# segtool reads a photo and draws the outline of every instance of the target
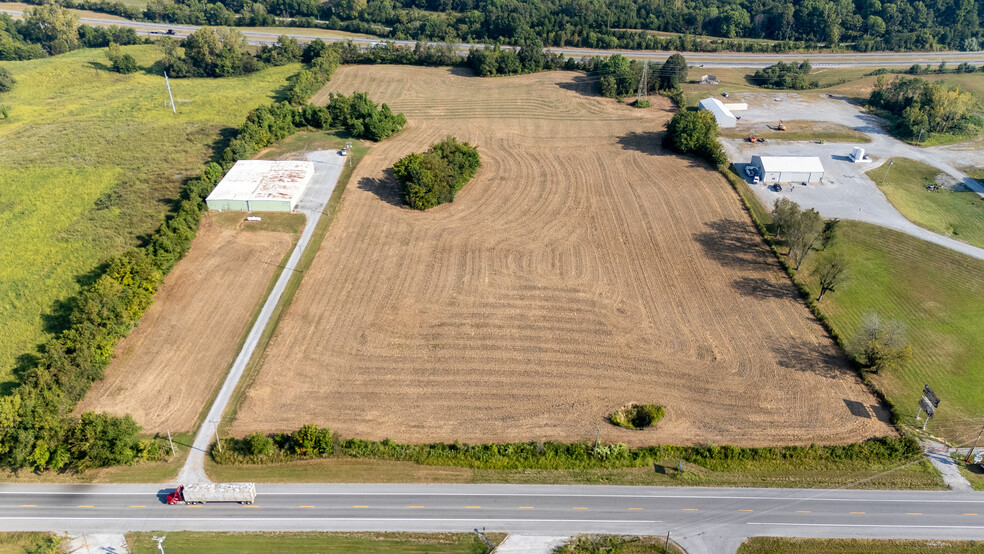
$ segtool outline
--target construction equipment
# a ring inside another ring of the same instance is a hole
[[[180,502],[187,504],[204,504],[208,502],[237,502],[241,504],[252,504],[255,499],[256,493],[255,483],[226,483],[222,484],[204,483],[200,483],[186,486],[181,484],[174,492],[168,494],[166,500],[167,504],[176,504]]]
[[[753,135],[751,133],[748,137],[748,142],[753,143],[757,142],[757,138]]]
[[[781,119],[777,128],[777,131],[786,131],[786,127],[782,121]]]

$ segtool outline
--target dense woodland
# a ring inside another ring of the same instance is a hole
[[[971,93],[947,86],[940,82],[930,82],[920,78],[897,77],[889,82],[881,75],[867,102],[870,106],[883,110],[888,117],[894,119],[893,133],[904,139],[921,142],[939,134],[977,135],[984,126],[984,120],[973,112],[978,106],[976,97]]]
[[[979,49],[984,2],[973,0],[880,1],[876,0],[707,0],[696,4],[658,0],[440,0],[261,0],[257,2],[226,0],[212,3],[199,0],[151,0],[143,11],[105,0],[60,0],[62,4],[158,22],[209,25],[273,25],[278,18],[291,18],[280,23],[305,27],[320,27],[375,34],[393,39],[571,46],[598,48],[637,48],[691,51],[700,50],[783,51],[796,48],[833,47],[841,46],[860,51],[885,50],[932,50],[941,48],[974,51]],[[644,31],[674,32],[684,35],[661,39]],[[715,41],[698,40],[694,35],[721,37]],[[764,39],[768,42],[740,42],[740,38]]]

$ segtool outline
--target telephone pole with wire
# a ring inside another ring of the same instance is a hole
[[[973,458],[974,452],[979,442],[984,434],[984,424],[982,424],[982,427],[976,439],[975,440],[973,445],[969,451],[967,456],[964,461],[970,464]]]
[[[164,76],[166,81],[166,85],[169,96],[170,102],[172,108],[172,112],[176,115],[176,110],[171,89],[169,82],[169,78],[164,70]]]

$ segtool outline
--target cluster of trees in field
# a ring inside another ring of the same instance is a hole
[[[105,27],[94,27],[80,24],[78,16],[56,4],[46,4],[25,10],[23,20],[15,20],[8,15],[0,13],[0,60],[17,60],[34,59],[63,53],[82,47],[104,47],[112,43],[123,45],[136,44],[141,42],[134,29],[115,26]]]
[[[726,165],[728,161],[727,157],[717,139],[719,129],[713,114],[705,110],[682,110],[675,114],[666,125],[667,130],[663,138],[663,146],[677,152],[700,157],[719,167]]]
[[[110,43],[106,53],[107,59],[110,61],[112,70],[119,73],[126,74],[134,73],[138,69],[135,58],[131,55],[122,51],[119,45],[115,43]]]
[[[901,138],[920,142],[930,138],[934,134],[977,134],[984,123],[973,111],[979,106],[974,95],[955,87],[947,87],[941,82],[931,82],[918,78],[897,77],[888,83],[884,76],[880,76],[868,100],[870,106],[883,110],[896,120],[893,131]]]
[[[976,0],[915,2],[866,0],[862,1],[810,0],[795,3],[791,0],[714,0],[693,4],[630,0],[614,3],[597,0],[411,0],[275,0],[245,1],[151,0],[141,14],[119,2],[59,0],[68,5],[160,22],[231,26],[236,25],[271,26],[281,21],[291,25],[374,33],[396,39],[504,43],[523,45],[535,39],[549,46],[574,46],[594,48],[631,48],[688,51],[718,49],[745,51],[785,51],[795,48],[813,48],[818,45],[845,46],[860,51],[883,50],[929,50],[942,47],[972,51],[979,49],[984,4]],[[683,36],[660,38],[645,31],[674,32]],[[717,41],[698,40],[693,35],[722,37]],[[766,39],[762,41],[738,41],[743,38]]]
[[[833,463],[847,461],[879,463],[911,461],[920,458],[922,451],[917,441],[910,436],[878,438],[848,445],[767,447],[749,448],[730,446],[676,446],[660,445],[631,449],[624,444],[564,443],[555,441],[493,444],[438,443],[424,444],[400,444],[391,440],[371,441],[352,438],[344,439],[324,428],[309,423],[296,432],[267,435],[256,433],[244,438],[226,438],[212,446],[209,453],[218,464],[256,464],[282,462],[319,457],[369,458],[412,462],[424,465],[451,466],[485,469],[570,469],[648,467],[667,459],[682,459],[690,463],[717,470],[724,470],[733,462],[778,461]]]
[[[808,61],[804,61],[798,64],[794,62],[786,63],[781,61],[771,66],[756,70],[753,76],[753,81],[757,86],[770,89],[793,89],[798,90],[819,88],[819,80],[808,80],[812,67]]]
[[[393,169],[395,175],[403,190],[406,203],[413,209],[425,210],[444,203],[453,202],[456,195],[473,176],[481,166],[480,156],[476,148],[466,142],[458,142],[456,138],[450,136],[435,144],[426,153],[413,153],[396,162]]]

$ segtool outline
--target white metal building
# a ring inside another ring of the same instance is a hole
[[[821,182],[824,175],[824,169],[819,157],[779,156],[753,156],[750,164],[754,166],[761,181],[766,182]]]
[[[292,211],[300,200],[314,176],[314,163],[307,161],[287,161],[239,160],[205,200],[210,210],[255,211]]]
[[[698,106],[700,110],[706,110],[711,112],[714,116],[719,127],[726,128],[732,128],[736,126],[737,122],[737,118],[722,102],[717,99],[712,97],[708,97],[700,101]]]

